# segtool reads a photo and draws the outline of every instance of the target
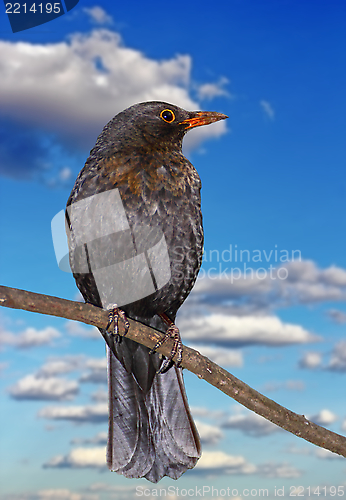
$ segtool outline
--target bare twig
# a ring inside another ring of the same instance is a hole
[[[256,391],[198,352],[184,345],[182,366],[195,374],[231,397],[244,406],[284,429],[316,445],[346,457],[346,438],[328,430],[310,421],[303,415],[296,414]],[[54,297],[2,286],[0,286],[0,305],[6,307],[25,310],[38,313],[56,316],[85,323],[102,328],[106,328],[108,321],[108,312],[97,307]],[[130,320],[130,328],[127,337],[148,347],[152,348],[162,336],[159,332],[138,322]],[[170,354],[173,343],[169,341],[157,350],[165,356]],[[120,333],[122,333],[122,325],[120,325]]]

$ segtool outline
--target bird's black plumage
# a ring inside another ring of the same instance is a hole
[[[200,195],[201,183],[195,168],[183,155],[181,150],[183,137],[188,129],[226,118],[218,113],[189,112],[171,104],[154,101],[135,105],[118,114],[105,126],[76,181],[67,204],[67,218],[71,265],[77,285],[86,301],[100,307],[111,308],[115,302],[124,310],[127,316],[164,332],[168,329],[159,314],[165,314],[174,323],[177,312],[194,285],[202,260],[203,234]],[[162,374],[156,374],[162,362],[158,354],[149,355],[149,350],[125,337],[118,343],[107,332],[102,331],[107,343],[109,394],[109,433],[107,459],[110,468],[130,478],[145,477],[155,483],[166,475],[176,480],[186,469],[194,467],[200,455],[200,442],[187,402],[181,370],[175,367]]]

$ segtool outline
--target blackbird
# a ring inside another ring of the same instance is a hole
[[[109,428],[107,452],[107,462],[110,469],[130,478],[145,478],[156,483],[165,475],[177,480],[186,470],[194,467],[201,454],[200,440],[188,406],[181,369],[177,366],[181,358],[181,344],[179,331],[174,324],[177,311],[189,294],[194,284],[202,262],[203,234],[200,193],[201,181],[195,168],[182,154],[182,139],[189,129],[227,118],[224,114],[213,112],[190,112],[168,103],[155,101],[136,104],[116,115],[104,128],[77,178],[67,203],[66,216],[71,268],[78,287],[86,302],[110,310],[110,320],[114,322],[114,331],[101,330],[107,344],[109,401]],[[171,335],[176,342],[170,357],[164,361],[159,354],[123,336],[119,339],[117,327],[119,318],[124,322],[126,332],[129,317],[165,333],[164,340]],[[178,362],[173,366],[173,358],[176,353]]]

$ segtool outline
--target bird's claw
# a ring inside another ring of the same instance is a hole
[[[118,308],[117,304],[114,304],[106,309],[110,310],[109,311],[108,318],[109,320],[106,328],[107,332],[113,323],[113,327],[111,333],[115,338],[115,342],[120,342],[121,338],[119,331],[119,319],[123,320],[124,328],[124,332],[123,336],[126,336],[130,327],[130,325],[125,313],[122,309]]]
[[[149,354],[152,354],[170,338],[174,338],[174,343],[169,357],[165,359],[157,373],[161,374],[166,372],[172,367],[174,363],[173,359],[177,354],[177,358],[175,362],[176,366],[179,368],[182,360],[182,354],[183,350],[182,347],[182,343],[180,333],[178,327],[172,323],[168,328],[162,339],[161,338],[151,350]]]

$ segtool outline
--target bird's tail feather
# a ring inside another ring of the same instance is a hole
[[[195,466],[201,452],[198,434],[188,406],[181,370],[174,367],[163,374],[154,376],[150,389],[146,393],[138,384],[132,372],[128,371],[107,346],[109,397],[109,433],[107,451],[107,460],[109,468],[129,478],[145,477],[149,480],[156,483],[165,475],[175,479],[179,478],[186,470]],[[149,349],[142,347],[149,357]]]

